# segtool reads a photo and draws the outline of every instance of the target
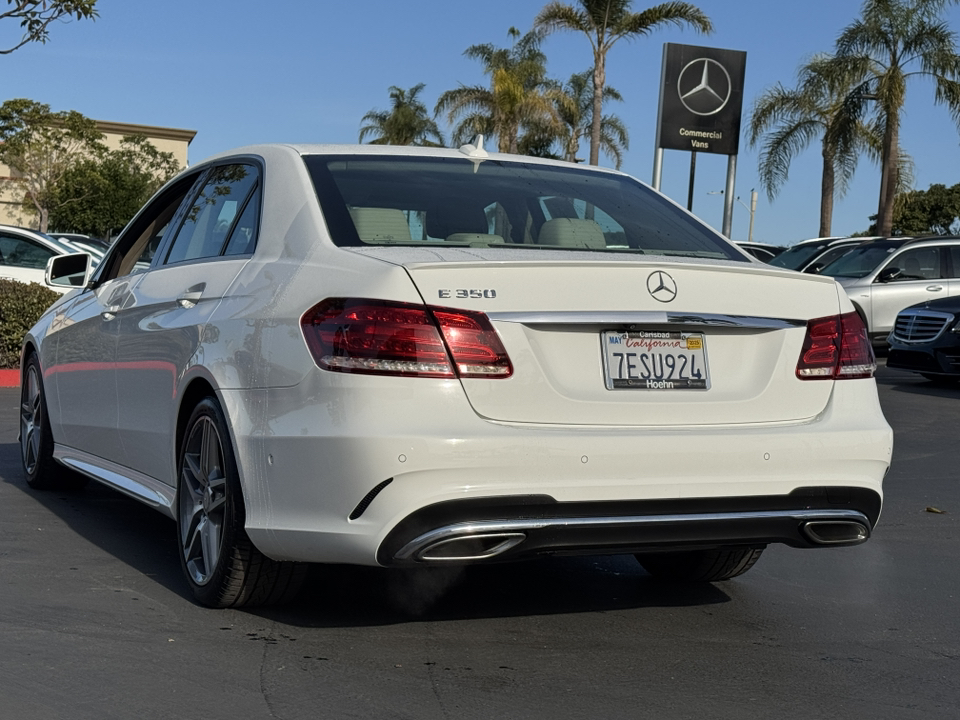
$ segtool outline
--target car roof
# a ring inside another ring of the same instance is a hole
[[[960,244],[960,236],[948,235],[928,235],[930,236],[908,237],[896,237],[876,238],[862,243],[861,247],[867,248],[872,247],[886,247],[899,248],[909,245],[913,245],[925,243],[937,243]]]
[[[52,243],[60,247],[58,240],[50,235],[30,228],[12,225],[0,224],[0,230],[17,234],[21,234],[48,244]]]
[[[240,155],[256,155],[285,150],[302,155],[364,155],[384,157],[421,157],[505,161],[518,162],[584,170],[620,175],[626,174],[614,169],[524,155],[518,155],[487,150],[476,151],[471,144],[455,148],[358,144],[267,143],[240,147],[206,158],[202,164]]]

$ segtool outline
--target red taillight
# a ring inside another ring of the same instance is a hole
[[[796,371],[797,376],[802,380],[823,379],[847,379],[872,377],[876,367],[874,354],[864,325],[856,311],[840,315],[815,319],[808,322],[806,335]]]
[[[322,302],[303,315],[301,325],[306,342],[318,366],[330,371],[426,377],[508,377],[513,372],[503,346],[486,316],[482,313],[376,300],[332,298]]]
[[[435,308],[430,309],[440,328],[457,368],[460,377],[509,377],[512,373],[512,367],[504,347],[486,315],[480,312]]]

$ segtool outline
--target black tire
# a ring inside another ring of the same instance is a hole
[[[224,415],[215,398],[207,397],[195,407],[186,426],[178,463],[177,532],[181,565],[197,601],[204,606],[219,608],[278,604],[293,599],[306,575],[307,566],[301,563],[279,562],[266,557],[255,547],[245,532],[245,509],[235,460]]]
[[[723,549],[637,554],[636,558],[648,573],[657,578],[680,582],[713,582],[727,580],[747,572],[757,562],[764,548],[735,548]]]
[[[27,357],[22,369],[21,379],[20,432],[21,461],[26,481],[30,487],[39,490],[75,490],[83,488],[90,480],[59,464],[53,458],[54,443],[49,420],[40,364],[36,354],[32,351]]]

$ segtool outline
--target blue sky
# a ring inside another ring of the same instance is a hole
[[[483,4],[453,0],[355,0],[349,3],[315,0],[202,2],[197,0],[98,0],[99,19],[55,26],[47,45],[30,45],[0,59],[0,100],[24,97],[101,120],[185,128],[198,131],[188,153],[191,163],[232,147],[258,142],[356,142],[361,117],[371,109],[388,109],[387,87],[427,83],[422,95],[430,108],[443,90],[486,82],[479,63],[462,57],[467,46],[484,42],[507,47],[509,26],[526,31],[546,0],[486,0]],[[841,29],[855,18],[861,4],[854,0],[810,0],[794,3],[765,0],[703,0],[697,4],[712,19],[716,32],[706,37],[689,30],[666,29],[634,42],[621,41],[608,56],[608,81],[626,100],[609,107],[626,122],[632,141],[622,169],[647,183],[651,181],[662,46],[666,41],[747,51],[745,113],[762,90],[778,81],[793,85],[797,66],[813,53],[830,50]],[[946,109],[933,105],[933,85],[921,82],[910,86],[901,142],[916,161],[916,188],[960,182],[960,136]],[[789,181],[772,205],[761,192],[755,220],[754,240],[787,244],[818,234],[820,155],[815,145],[794,162]],[[833,234],[847,234],[866,229],[868,216],[876,212],[879,169],[864,157],[849,192],[835,206]],[[698,154],[694,211],[715,228],[721,226],[723,198],[709,193],[724,188],[726,156]],[[550,36],[544,44],[550,75],[563,81],[592,64],[587,38],[572,33]],[[663,191],[685,206],[688,191],[689,153],[665,151]],[[757,153],[741,142],[736,192],[749,205],[750,190],[757,186]],[[735,203],[733,239],[747,238],[749,212]],[[18,30],[10,23],[0,29],[0,44],[9,45]],[[944,17],[960,31],[960,8],[952,7]],[[635,11],[656,3],[634,0]]]

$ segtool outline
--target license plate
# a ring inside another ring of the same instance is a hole
[[[633,331],[627,332],[605,331],[602,336],[605,383],[608,389],[674,390],[695,389],[705,390],[710,387],[704,335],[700,333],[657,331]]]

